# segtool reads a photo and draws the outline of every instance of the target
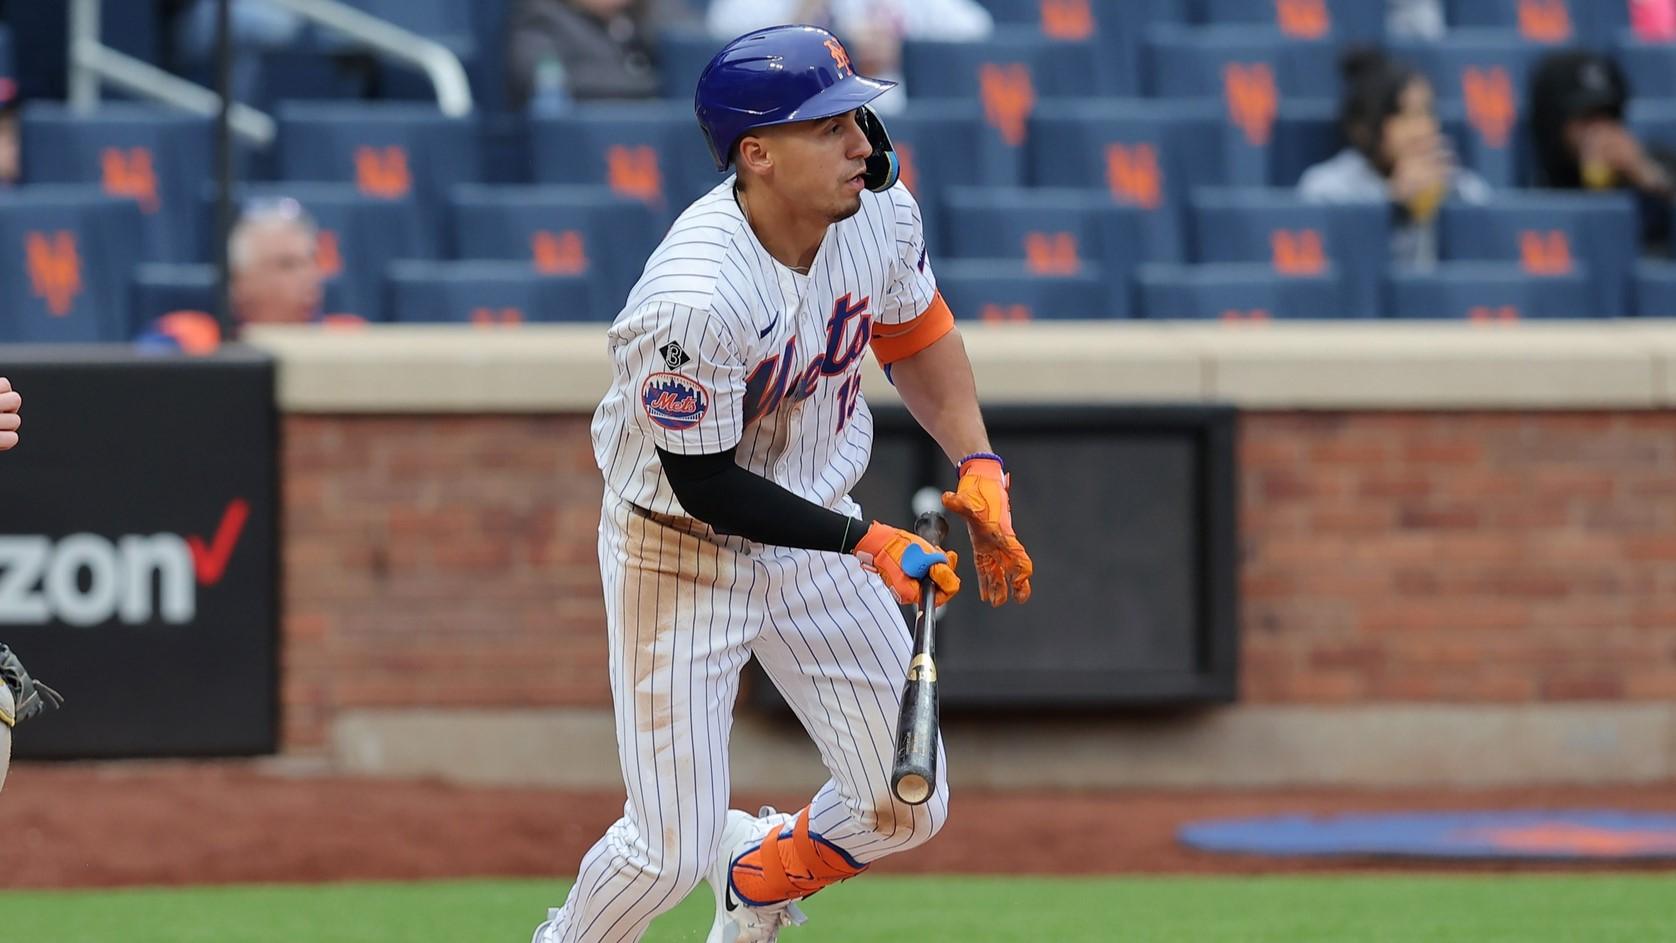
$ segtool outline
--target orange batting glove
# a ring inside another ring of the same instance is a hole
[[[957,553],[936,547],[911,532],[875,521],[852,552],[860,559],[864,568],[879,575],[900,605],[912,605],[921,601],[920,581],[928,575],[937,587],[935,601],[940,607],[959,592],[960,581],[954,570],[958,561]]]
[[[965,518],[968,525],[979,582],[980,598],[998,608],[1007,601],[1010,587],[1013,598],[1019,603],[1029,601],[1033,563],[1014,533],[1009,500],[1010,476],[1005,473],[1000,458],[990,453],[978,453],[963,460],[959,466],[960,476],[956,492],[943,492],[942,501],[945,508]]]

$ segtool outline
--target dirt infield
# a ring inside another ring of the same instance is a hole
[[[476,788],[428,782],[351,779],[302,773],[269,761],[199,763],[20,764],[11,772],[0,800],[0,832],[15,863],[6,886],[49,888],[164,884],[438,878],[473,876],[572,876],[584,850],[621,811],[621,795],[536,789]],[[1310,861],[1210,855],[1177,846],[1173,834],[1181,823],[1205,817],[1282,812],[1334,812],[1463,808],[1607,808],[1676,812],[1676,788],[1664,785],[1622,788],[1554,788],[1458,792],[1281,790],[1236,793],[1135,791],[1101,794],[955,794],[948,828],[922,849],[879,863],[880,872],[1103,873],[1244,873],[1427,868],[1381,860]],[[799,805],[798,796],[737,795],[736,804]]]

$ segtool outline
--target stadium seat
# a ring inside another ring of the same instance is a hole
[[[999,26],[988,39],[960,42],[906,40],[903,49],[903,74],[910,98],[980,98],[989,110],[1010,108],[1014,103],[992,97],[991,90],[999,78],[1023,68],[1026,79],[1025,92],[1036,98],[1082,97],[1091,94],[1089,76],[1095,73],[1100,50],[1092,38],[1073,40],[1049,38],[1038,29]],[[1017,117],[1027,121],[1028,113]]]
[[[1092,39],[1100,48],[1094,91],[1107,95],[1134,96],[1141,95],[1145,30],[1157,23],[1186,23],[1190,7],[1198,0],[1125,0],[1120,4],[1105,0],[981,0],[1001,26],[1034,28],[1050,40],[1075,42]]]
[[[999,138],[987,132],[980,105],[974,101],[912,101],[902,113],[884,118],[901,166],[901,179],[921,205],[927,241],[935,253],[943,246],[940,223],[943,196],[949,188],[959,186],[1015,187],[1023,183],[1021,163],[1002,152],[983,157],[985,150],[1006,151]]]
[[[1269,154],[1270,186],[1294,187],[1308,168],[1333,156],[1348,145],[1339,127],[1338,104],[1329,100],[1308,99],[1281,102],[1277,112]]]
[[[1197,190],[1190,201],[1195,261],[1206,263],[1267,263],[1276,274],[1293,277],[1317,275],[1330,267],[1338,272],[1344,293],[1340,305],[1343,316],[1361,318],[1379,316],[1381,283],[1389,257],[1389,208],[1384,204],[1356,205],[1324,205],[1303,203],[1291,189],[1204,189]]]
[[[131,337],[128,283],[144,237],[141,211],[133,200],[106,196],[93,186],[38,184],[0,193],[0,289],[0,341],[30,342],[125,342]]]
[[[659,78],[662,97],[672,101],[689,102],[693,99],[698,78],[704,68],[727,41],[712,36],[702,25],[665,29],[657,38]]]
[[[1533,318],[1578,318],[1596,316],[1598,311],[1586,271],[1579,265],[1563,275],[1534,276],[1517,264],[1488,262],[1447,262],[1428,270],[1394,270],[1387,276],[1387,309],[1390,317],[1408,319],[1468,319],[1478,321],[1510,321]]]
[[[1525,41],[1536,44],[1601,47],[1610,42],[1616,33],[1628,26],[1628,9],[1631,1],[1601,0],[1448,0],[1448,20],[1453,28],[1490,28],[1514,31]]]
[[[1140,315],[1149,319],[1218,319],[1228,321],[1265,321],[1279,319],[1326,319],[1342,317],[1341,291],[1336,274],[1330,267],[1314,275],[1291,277],[1277,275],[1269,265],[1252,263],[1215,263],[1195,265],[1148,264],[1136,272]]]
[[[1113,100],[1045,103],[1032,120],[1030,162],[1032,183],[1039,186],[1105,189],[1114,202],[1146,208],[1154,218],[1151,237],[1156,246],[1155,258],[1168,261],[1184,259],[1185,242],[1180,216],[1192,187],[1223,183],[1216,143],[1221,129],[1220,105],[1209,101]]]
[[[182,264],[146,263],[134,267],[131,283],[131,311],[133,324],[142,328],[164,315],[179,311],[201,312],[213,315],[219,306],[217,289],[218,275],[216,266],[203,263]]]
[[[391,319],[383,307],[384,295],[382,274],[390,261],[433,258],[435,246],[427,242],[416,203],[412,198],[386,199],[368,196],[350,184],[289,183],[244,184],[235,191],[235,199],[240,206],[282,197],[294,198],[313,216],[320,229],[318,258],[333,305],[329,310],[333,313],[351,314],[372,322]],[[213,203],[205,211],[213,212]]]
[[[664,222],[671,220],[692,201],[717,185],[724,177],[717,172],[689,102],[598,103],[581,106],[562,116],[532,118],[530,122],[532,181],[540,183],[607,185],[617,193],[643,201],[657,211]]]
[[[1637,263],[1634,272],[1635,312],[1638,316],[1654,318],[1676,318],[1676,263],[1665,261],[1642,261]]]
[[[1091,271],[1044,275],[1031,272],[1023,263],[992,260],[948,260],[935,267],[939,289],[959,319],[980,319],[986,322],[1016,322],[1058,319],[1095,319],[1127,316],[1125,312],[1114,309],[1108,288],[1099,275]]]
[[[600,185],[494,187],[464,184],[453,192],[454,256],[461,259],[523,260],[541,274],[587,275],[596,287],[595,309],[620,308],[662,234],[652,210],[634,198],[619,195]]]
[[[1377,43],[1384,39],[1385,4],[1363,0],[1202,0],[1204,11],[1204,21],[1213,24],[1253,24],[1275,28],[1289,39],[1298,40],[1332,39],[1342,43],[1347,41]]]
[[[1151,213],[1139,207],[1113,204],[1099,191],[1051,188],[957,188],[949,190],[944,203],[944,228],[947,233],[939,258],[1005,260],[1010,268],[1021,264],[1030,276],[1091,274],[1107,283],[1109,316],[1128,317],[1131,308],[1129,275],[1136,264],[1159,259],[1148,225]]]
[[[485,326],[507,326],[531,322],[580,321],[610,322],[618,310],[596,308],[589,277],[582,275],[541,275],[524,262],[488,261],[418,262],[393,262],[387,270],[387,308],[398,322],[470,323]]]
[[[1203,98],[1221,103],[1223,121],[1218,125],[1225,182],[1236,185],[1261,186],[1271,182],[1270,157],[1273,127],[1280,105],[1291,100],[1331,96],[1338,87],[1335,60],[1338,48],[1329,40],[1291,41],[1270,27],[1157,27],[1149,34],[1148,45],[1155,66],[1151,71],[1152,93],[1165,98]]]
[[[1633,199],[1623,194],[1598,194],[1550,191],[1498,195],[1491,203],[1478,206],[1451,204],[1442,209],[1439,229],[1444,260],[1516,261],[1531,275],[1559,275],[1581,265],[1591,277],[1597,315],[1618,316],[1628,313],[1628,291],[1632,267],[1639,253],[1639,223]]]
[[[1530,69],[1545,50],[1510,31],[1465,30],[1453,32],[1438,42],[1393,42],[1392,55],[1415,66],[1431,81],[1438,103],[1438,114],[1459,149],[1459,161],[1484,176],[1495,187],[1521,186],[1528,177],[1527,136],[1523,119],[1523,100]]]
[[[983,126],[990,141],[976,156],[986,163],[985,174],[994,177],[1019,178],[1033,115],[1050,99],[1091,94],[1089,78],[1100,58],[1092,40],[1056,41],[1047,39],[1037,31],[1005,27],[983,42],[905,42],[903,51],[904,73],[909,100],[948,99],[976,100],[982,106]]]
[[[213,165],[214,137],[210,119],[173,110],[122,103],[106,104],[93,113],[77,113],[59,104],[33,103],[24,110],[22,137],[25,180],[38,183],[98,184],[108,194],[134,200],[142,211],[145,229],[140,255],[146,261],[197,262],[203,236],[195,203],[200,186]]]
[[[415,201],[421,223],[419,255],[430,258],[438,254],[440,224],[444,218],[448,189],[459,183],[480,181],[480,162],[476,120],[447,118],[431,106],[401,103],[287,103],[279,109],[279,175],[281,179],[310,182],[352,182],[365,196],[396,200],[410,197]]]
[[[1654,143],[1676,152],[1676,101],[1656,99],[1637,99],[1631,101],[1626,110],[1626,121],[1635,134],[1645,142]]]
[[[1627,31],[1620,34],[1615,57],[1623,69],[1634,106],[1650,100],[1659,105],[1668,107],[1668,99],[1676,98],[1676,45],[1663,42],[1642,42],[1632,33]]]

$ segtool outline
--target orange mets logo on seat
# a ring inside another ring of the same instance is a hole
[[[82,292],[81,262],[75,236],[71,231],[57,230],[49,234],[36,231],[28,233],[25,240],[26,257],[25,261],[31,284],[32,293],[46,302],[49,311],[53,316],[62,317],[69,314],[75,299]]]
[[[575,230],[565,230],[556,233],[550,230],[539,230],[531,238],[534,267],[538,272],[550,275],[579,274],[587,271],[588,261],[581,233]]]
[[[1248,142],[1255,146],[1264,146],[1268,143],[1278,104],[1278,92],[1272,69],[1267,62],[1245,64],[1228,62],[1223,69],[1225,100],[1231,121],[1243,131]]]
[[[1551,43],[1564,42],[1572,38],[1572,25],[1566,0],[1518,0],[1518,30],[1525,38],[1536,42]]]
[[[983,63],[979,71],[980,91],[986,121],[998,130],[1007,145],[1016,147],[1024,143],[1029,118],[1033,110],[1035,99],[1030,71],[1024,64],[1016,63],[1007,64]]]
[[[664,192],[657,151],[651,145],[611,145],[606,151],[607,181],[611,189],[617,193],[647,201],[659,200]]]
[[[102,186],[105,192],[111,195],[131,198],[138,202],[143,212],[151,215],[159,209],[158,183],[150,149],[143,147],[120,148],[108,147],[101,151]]]
[[[1120,202],[1130,203],[1149,210],[1159,208],[1162,198],[1162,175],[1155,147],[1151,143],[1142,142],[1131,145],[1116,143],[1108,144],[1106,149],[1107,179],[1109,190]]]
[[[1090,0],[1041,0],[1041,29],[1043,34],[1051,39],[1071,41],[1087,39],[1093,35],[1095,26]]]
[[[1296,39],[1317,39],[1327,35],[1331,27],[1330,14],[1324,0],[1275,0],[1277,25],[1283,34]]]
[[[1493,148],[1506,147],[1516,115],[1515,99],[1511,81],[1505,68],[1500,65],[1482,68],[1468,67],[1462,71],[1461,84],[1469,120],[1485,142]]]
[[[411,178],[406,149],[399,146],[389,146],[381,148],[370,146],[359,146],[354,153],[354,160],[357,186],[364,194],[389,199],[399,198],[406,195],[411,189]]]

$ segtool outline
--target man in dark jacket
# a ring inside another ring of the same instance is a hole
[[[661,30],[695,20],[686,0],[518,0],[508,19],[507,69],[511,104],[521,108],[547,86],[560,85],[563,97],[575,100],[648,98],[658,95],[659,83],[655,60],[657,35]]]

